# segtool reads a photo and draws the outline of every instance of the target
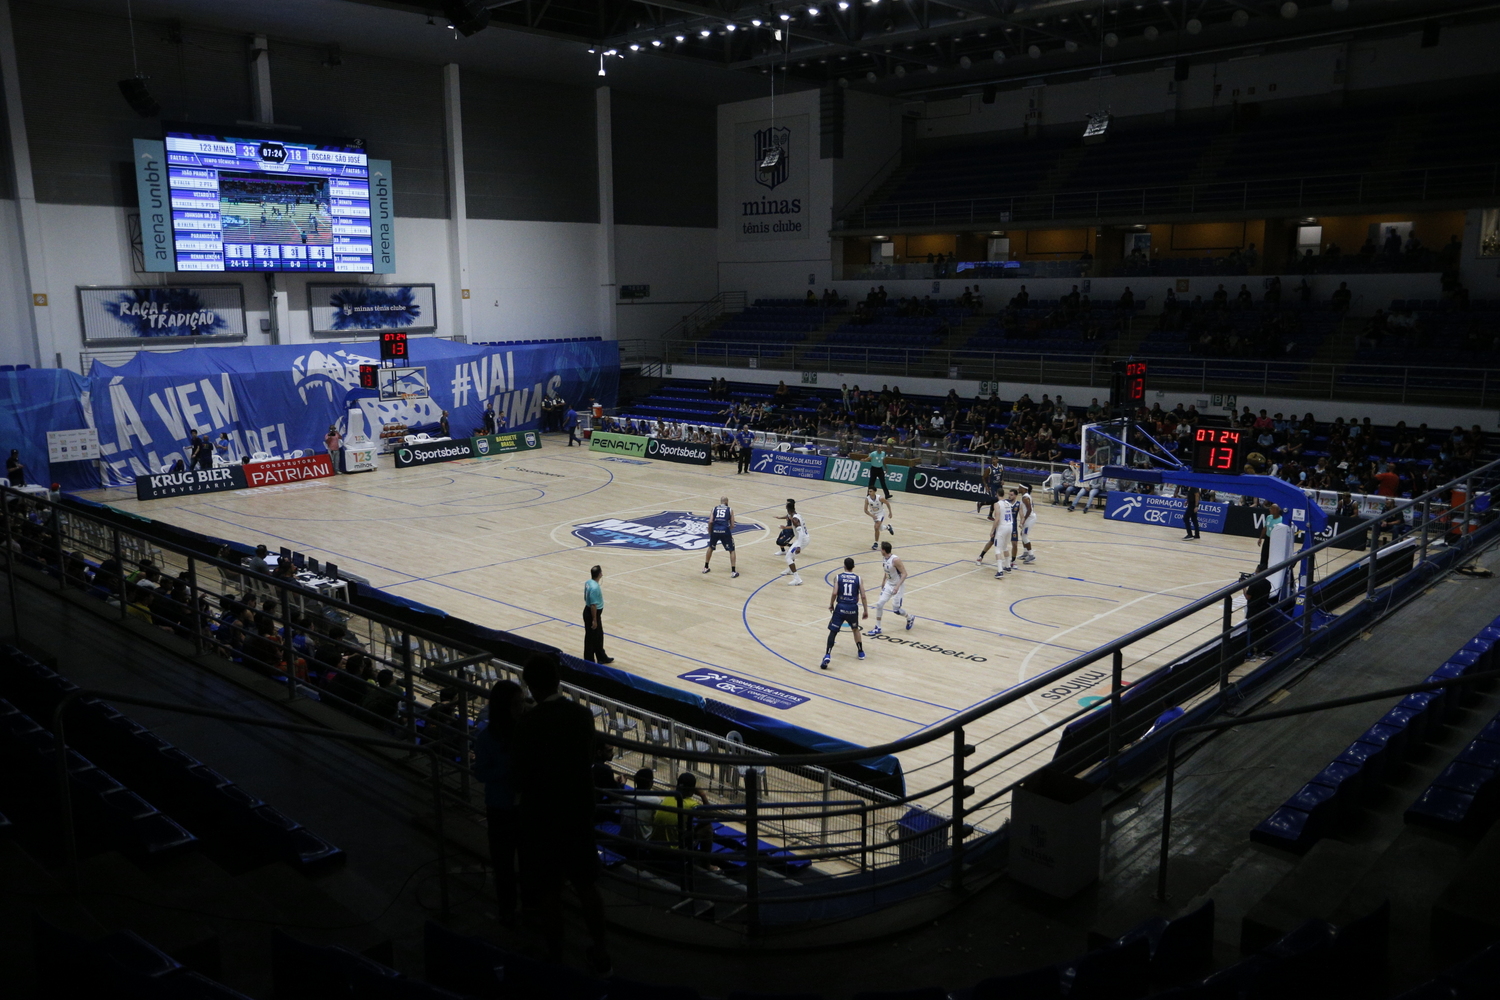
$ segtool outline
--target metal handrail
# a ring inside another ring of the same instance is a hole
[[[1399,390],[1400,401],[1426,394],[1448,397],[1467,391],[1466,399],[1484,407],[1500,388],[1500,368],[1391,365],[1287,360],[1107,354],[1061,354],[1038,350],[987,351],[975,349],[882,347],[719,340],[666,340],[657,345],[664,362],[720,368],[741,366],[749,359],[757,360],[757,369],[796,372],[942,377],[1098,387],[1108,387],[1112,362],[1129,358],[1152,365],[1154,385],[1208,392],[1249,387],[1263,394],[1283,391],[1298,398],[1379,399]],[[1411,385],[1414,378],[1442,384],[1425,389]],[[1347,379],[1380,379],[1387,384],[1360,385]]]
[[[1269,578],[1285,570],[1294,570],[1298,564],[1329,548],[1346,543],[1371,530],[1370,524],[1355,525],[1237,582],[1226,585],[1124,635],[1111,640],[1029,680],[1020,683],[916,735],[868,747],[827,753],[760,756],[706,754],[679,749],[671,756],[688,761],[714,761],[727,765],[748,764],[783,766],[839,763],[898,753],[920,747],[948,735],[1100,659],[1121,651],[1141,640],[1245,590],[1253,582]],[[1493,461],[1418,497],[1398,503],[1386,516],[1413,512],[1447,492],[1471,482],[1475,476],[1493,475],[1500,479],[1500,460]],[[650,745],[607,735],[604,739],[613,746],[635,750],[650,749]],[[1472,494],[1466,490],[1465,507],[1472,511]],[[1373,579],[1375,568],[1373,560],[1370,569]]]
[[[845,214],[835,222],[834,234],[851,229],[916,226],[950,222],[977,223],[1055,220],[1061,218],[1107,218],[1117,214],[1135,219],[1156,209],[1192,214],[1278,207],[1301,208],[1314,204],[1320,206],[1439,200],[1497,194],[1500,163],[1478,164],[1458,164],[1409,170],[1397,169],[1158,185],[969,198],[890,201]],[[1466,177],[1478,182],[1452,189],[1452,179]],[[894,215],[871,224],[870,215],[883,210]],[[1276,197],[1257,196],[1257,192],[1270,192]],[[1295,184],[1295,198],[1285,193]],[[1444,178],[1450,179],[1448,188],[1441,187]],[[940,214],[939,206],[951,206]]]
[[[883,862],[874,860],[880,852],[904,854],[902,844],[920,847],[932,831],[911,832],[873,844],[872,831],[894,821],[888,818],[876,818],[876,812],[949,791],[951,817],[943,818],[936,830],[945,831],[943,847],[921,849],[924,857],[939,849],[947,851],[952,873],[948,882],[955,887],[962,885],[966,839],[974,830],[965,819],[1023,779],[1007,782],[1005,788],[974,805],[966,805],[964,799],[973,792],[965,780],[994,764],[1005,753],[970,766],[965,760],[976,748],[965,743],[965,727],[1106,656],[1114,659],[1114,681],[1109,700],[1111,704],[1108,760],[1111,766],[1122,748],[1114,732],[1121,713],[1121,666],[1125,648],[1222,601],[1225,607],[1224,629],[1212,640],[1226,645],[1233,630],[1228,611],[1230,597],[1250,582],[1312,560],[1320,552],[1356,537],[1362,531],[1371,531],[1367,596],[1373,595],[1380,549],[1378,532],[1365,524],[1350,528],[1308,548],[1252,577],[1216,590],[1166,616],[1047,671],[918,734],[881,745],[833,753],[782,754],[699,750],[695,739],[683,748],[673,738],[668,745],[632,739],[607,724],[598,739],[609,745],[655,758],[714,764],[724,768],[750,764],[755,772],[769,767],[796,774],[798,768],[827,766],[910,750],[946,738],[952,738],[951,776],[904,796],[871,796],[863,809],[825,808],[833,802],[827,792],[828,772],[824,770],[824,810],[819,816],[859,814],[860,824],[846,833],[860,835],[858,848],[844,836],[832,841],[825,823],[821,848],[799,849],[799,856],[813,861],[860,857],[861,872],[870,872]],[[1444,518],[1461,520],[1466,528],[1474,512],[1472,485],[1477,478],[1489,482],[1500,474],[1500,461],[1491,462],[1417,498],[1397,505],[1396,513],[1421,512],[1421,566],[1426,564],[1428,528],[1439,520],[1430,509],[1435,498],[1456,486],[1461,486],[1466,496],[1459,506],[1447,508]],[[744,776],[745,804],[721,807],[729,814],[742,815],[748,838],[759,828],[760,812],[758,781]],[[387,742],[406,751],[427,750],[435,768],[435,781],[441,784],[440,761],[446,741],[416,747],[410,742],[391,740]],[[747,920],[755,927],[760,905],[776,902],[794,903],[814,898],[796,894],[760,899],[758,889]],[[798,818],[799,811],[775,803],[765,803],[766,818],[775,823],[778,816]],[[870,891],[862,880],[858,886],[818,894],[817,898],[835,898]],[[1307,649],[1313,634],[1310,614],[1302,614],[1300,650]],[[753,871],[761,862],[759,848],[745,851],[752,885],[758,884]],[[327,604],[340,606],[373,621],[380,621],[377,613],[325,598]],[[208,565],[220,565],[243,575],[244,569],[209,556],[190,555]],[[447,638],[427,633],[433,642],[458,651],[462,646]],[[920,873],[906,873],[878,884],[893,885],[921,877]],[[473,695],[472,685],[454,677],[448,682]],[[14,602],[14,558],[7,558],[7,570],[12,576],[11,595]],[[684,886],[682,893],[702,900],[710,897]],[[22,494],[27,500],[59,508],[48,501]],[[408,674],[426,675],[427,671],[413,669],[408,661]],[[790,847],[797,838],[783,832],[782,837]],[[69,515],[88,517],[70,508],[60,508]],[[6,517],[7,544],[9,540],[10,518]],[[410,627],[398,622],[395,627],[405,631]],[[1220,689],[1225,684],[1221,662]],[[1087,712],[1068,713],[1073,719]],[[1415,541],[1398,544],[1415,547]],[[440,677],[428,677],[442,684]]]

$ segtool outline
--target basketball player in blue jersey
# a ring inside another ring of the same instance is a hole
[[[865,659],[859,623],[861,607],[866,620],[870,614],[864,586],[859,576],[853,572],[855,564],[852,557],[846,557],[843,561],[844,571],[836,575],[830,597],[831,618],[828,627],[829,635],[825,652],[820,665],[825,670],[829,668],[832,650],[842,625],[847,623],[853,631],[859,659]]]
[[[703,571],[705,574],[710,572],[710,561],[718,545],[722,544],[729,555],[731,563],[731,578],[738,578],[733,531],[735,524],[734,513],[729,505],[727,496],[721,496],[719,503],[713,508],[709,521],[709,539]]]

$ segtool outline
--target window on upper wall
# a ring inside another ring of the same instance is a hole
[[[1485,257],[1500,257],[1500,209],[1488,209],[1481,212],[1480,246],[1479,255]]]

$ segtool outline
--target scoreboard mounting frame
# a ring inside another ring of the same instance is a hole
[[[1234,475],[1242,474],[1249,441],[1247,433],[1241,429],[1208,427],[1200,426],[1195,429],[1192,443],[1191,468],[1193,472]]]

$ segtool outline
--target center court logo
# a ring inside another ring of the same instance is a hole
[[[681,511],[664,511],[659,514],[630,519],[609,518],[577,525],[571,533],[591,546],[611,546],[652,550],[702,551],[708,544],[708,517]],[[732,531],[736,534],[753,530],[761,530],[761,526],[753,523],[737,523]]]

